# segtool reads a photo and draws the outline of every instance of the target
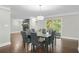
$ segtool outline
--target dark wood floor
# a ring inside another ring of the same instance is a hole
[[[78,40],[68,39],[65,38],[61,40],[62,42],[62,52],[65,53],[69,53],[67,52],[72,53],[77,53],[78,51]]]
[[[19,34],[21,33],[12,33],[11,36],[11,42],[12,44],[11,45],[7,45],[2,47],[0,47],[0,53],[10,53],[14,52],[19,53],[24,53],[25,51],[23,44],[21,35]],[[55,48],[54,46],[53,52],[54,52],[58,53],[56,52],[64,53],[78,53],[78,41],[76,40],[65,38],[63,38],[59,41],[61,41],[60,44],[61,42],[61,47],[58,43],[58,48]],[[42,52],[46,49],[42,48],[37,48],[37,50],[38,54],[40,52]],[[61,48],[60,49],[60,50],[57,49]]]

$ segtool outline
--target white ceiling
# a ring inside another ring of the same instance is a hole
[[[24,5],[26,7],[26,8],[21,7],[24,6],[22,5],[8,5],[10,6],[7,5],[6,7],[10,7],[11,9],[12,14],[11,12],[12,16],[12,18],[17,19],[25,19],[33,16],[37,16],[41,13],[39,11],[35,11],[29,10],[27,7],[30,5]],[[79,5],[57,5],[60,7],[56,9],[51,8],[51,9],[46,11],[42,11],[42,15],[45,16],[50,16],[62,14],[75,13],[79,13]],[[50,6],[53,7],[53,5],[48,5],[49,8]],[[34,6],[36,5],[31,5]],[[32,9],[33,9],[33,8],[32,7]]]

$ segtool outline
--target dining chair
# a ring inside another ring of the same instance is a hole
[[[28,42],[28,36],[26,35],[26,31],[21,31],[22,36],[23,40],[24,43]]]
[[[32,48],[33,48],[32,52],[35,52],[36,47],[38,47],[38,41],[37,34],[35,33],[31,33],[31,38]]]
[[[52,31],[51,36],[49,38],[49,43],[51,52],[53,52],[53,45],[54,41],[56,38],[55,39],[56,34],[55,36],[55,31]]]
[[[29,45],[28,47],[29,43],[28,38],[28,34],[27,36],[26,31],[21,31],[21,34],[23,39],[24,49],[25,47],[27,51],[25,52],[28,52]]]

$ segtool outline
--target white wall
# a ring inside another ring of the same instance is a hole
[[[11,32],[17,32],[22,31],[22,23],[23,19],[12,19],[11,22]]]
[[[76,15],[70,15],[66,16],[68,15],[62,17],[62,37],[68,37],[75,38],[79,38],[79,15],[78,14]]]
[[[10,9],[0,6],[0,45],[5,43],[10,42]]]

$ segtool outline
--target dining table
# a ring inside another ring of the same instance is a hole
[[[48,46],[49,42],[48,44],[49,40],[49,37],[52,35],[47,32],[48,33],[44,34],[40,32],[38,34],[37,32],[37,36],[41,39],[39,39],[39,42],[44,42],[45,41],[44,45],[45,43],[45,52],[48,53]]]

